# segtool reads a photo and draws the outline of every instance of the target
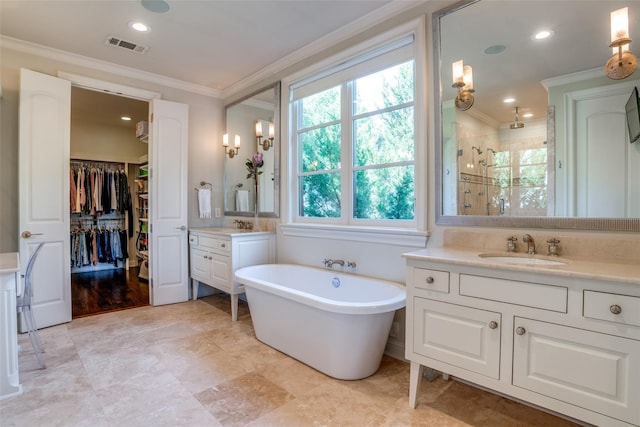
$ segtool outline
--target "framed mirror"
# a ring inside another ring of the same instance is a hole
[[[474,0],[459,2],[433,15],[436,146],[436,224],[630,231],[640,231],[640,143],[629,144],[625,108],[635,86],[640,87],[640,71],[618,81],[605,76],[605,65],[612,55],[610,44],[610,12],[623,7],[629,8],[630,51],[640,52],[640,3],[628,1],[534,1],[503,2]],[[537,40],[536,33],[548,29],[550,37]],[[463,71],[471,65],[469,77]],[[603,110],[590,110],[595,105]],[[472,86],[464,86],[472,78]]]
[[[224,171],[225,215],[236,216],[254,216],[257,203],[259,217],[279,218],[279,208],[280,130],[280,81],[225,107],[225,127],[229,140],[229,149],[235,150],[233,156],[225,155]],[[257,182],[251,177],[247,178],[248,171],[246,163],[251,161],[255,153],[260,153],[263,162]],[[239,139],[239,147],[235,147],[236,134]]]

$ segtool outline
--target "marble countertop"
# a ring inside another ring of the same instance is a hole
[[[531,258],[555,260],[566,262],[561,265],[511,264],[500,261],[490,257],[483,257],[479,255],[489,253],[493,256],[513,256],[513,253],[485,250],[469,250],[453,247],[440,247],[424,249],[403,254],[405,258],[412,260],[420,260],[478,267],[487,267],[511,271],[534,272],[549,275],[597,280],[603,280],[640,285],[640,265],[628,263],[617,263],[610,261],[598,261],[597,259],[565,257],[552,257],[535,255]],[[526,253],[517,253],[517,257],[527,257]]]
[[[19,253],[15,252],[10,253],[0,253],[0,273],[11,273],[15,272],[20,271],[19,260]]]
[[[193,227],[188,229],[190,230],[188,231],[205,233],[228,236],[238,234],[271,234],[274,232],[262,231],[257,231],[241,229],[229,227]]]

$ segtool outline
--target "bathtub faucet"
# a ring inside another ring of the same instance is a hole
[[[324,266],[328,268],[332,268],[334,264],[337,264],[341,266],[344,266],[345,264],[344,260],[338,260],[328,259],[324,259],[323,262]]]

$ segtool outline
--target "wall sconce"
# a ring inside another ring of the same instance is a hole
[[[635,55],[629,51],[629,45],[632,40],[629,38],[628,19],[628,8],[626,7],[611,12],[611,42],[610,47],[613,48],[613,55],[607,62],[605,68],[606,75],[612,79],[618,80],[623,79],[633,74],[637,67],[637,59]]]
[[[234,148],[229,148],[229,135],[224,133],[223,138],[223,146],[225,150],[225,154],[226,154],[232,159],[233,157],[239,153],[240,143],[240,137],[239,135],[235,135],[234,140]]]
[[[262,139],[263,134],[262,125],[262,121],[258,120],[255,126],[255,132],[258,145],[261,145],[264,151],[270,150],[268,149],[273,146],[274,136],[274,124],[269,122],[269,137]]]
[[[462,111],[468,110],[474,104],[474,95],[472,69],[471,65],[463,65],[463,61],[459,60],[452,64],[453,78],[453,82],[452,87],[457,88],[458,92],[455,101],[456,108]]]

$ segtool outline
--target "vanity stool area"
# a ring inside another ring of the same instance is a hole
[[[243,286],[233,280],[235,270],[246,266],[275,263],[275,232],[254,232],[245,230],[228,228],[204,227],[201,228],[190,228],[189,233],[190,277],[192,281],[192,297],[195,301],[198,296],[199,284],[203,283],[221,291],[230,294],[232,321],[237,321],[238,303],[238,296],[245,292]]]
[[[521,265],[485,258],[479,252],[443,247],[412,252],[404,255],[407,261],[407,303],[406,358],[411,362],[409,402],[415,409],[424,366],[441,371],[446,380],[449,375],[584,422],[604,426],[640,426],[640,266],[565,258],[560,265]]]

